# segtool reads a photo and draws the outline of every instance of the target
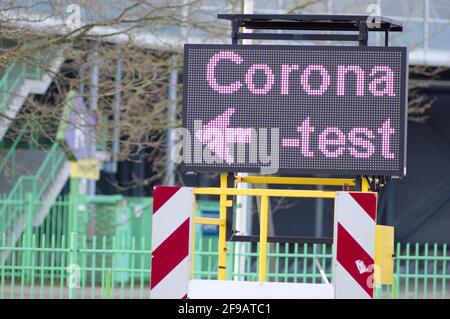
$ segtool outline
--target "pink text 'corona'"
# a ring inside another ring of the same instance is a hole
[[[277,76],[280,77],[280,95],[286,95],[290,94],[290,88],[296,83],[292,83],[292,75],[297,72],[300,79],[298,84],[306,94],[313,96],[323,96],[333,82],[337,86],[335,91],[337,96],[345,96],[347,93],[345,89],[349,82],[356,86],[355,93],[356,96],[363,96],[369,94],[378,97],[394,97],[394,72],[389,66],[377,65],[373,66],[370,71],[364,71],[359,65],[338,65],[336,72],[336,79],[332,79],[329,71],[323,64],[309,64],[302,70],[298,64],[282,64],[280,69],[275,71],[267,64],[252,64],[245,73],[240,76],[236,75],[237,79],[228,83],[219,83],[217,79],[217,67],[220,62],[228,61],[238,65],[243,64],[243,58],[238,54],[232,51],[220,51],[212,56],[208,62],[206,71],[208,84],[215,91],[221,94],[232,94],[240,90],[245,86],[250,93],[263,95],[269,93],[273,88]],[[266,78],[263,84],[256,85],[254,80],[255,76],[259,71]],[[320,76],[320,83],[312,85],[310,81],[311,76],[316,76]],[[355,75],[355,79],[347,79],[350,74]]]

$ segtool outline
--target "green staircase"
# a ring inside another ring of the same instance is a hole
[[[68,177],[70,168],[63,152],[56,143],[48,142],[44,148],[38,148],[29,143],[24,143],[26,135],[30,130],[30,124],[21,125],[14,120],[17,114],[30,94],[44,94],[52,81],[52,74],[57,72],[64,61],[63,54],[63,48],[35,51],[25,58],[14,61],[5,66],[0,66],[0,233],[6,236],[8,245],[13,246],[25,231],[35,225],[39,225],[45,217]],[[23,127],[13,140],[4,137],[13,122],[15,126]],[[9,252],[4,250],[0,252],[0,264],[8,257]],[[14,48],[20,49],[17,43],[11,43]],[[29,47],[31,43],[24,43],[25,48]],[[28,142],[32,139],[28,137]]]
[[[57,196],[68,179],[70,167],[65,155],[56,143],[46,150],[19,148],[28,127],[26,125],[17,136],[12,144],[8,146],[8,150],[1,150],[0,155],[0,234],[5,234],[8,245],[13,246],[25,231],[41,223],[47,214]],[[8,257],[8,251],[1,251],[0,256],[0,264]],[[1,152],[5,153],[3,157]]]
[[[26,79],[31,79],[38,80],[41,78],[42,72],[41,68],[38,66],[32,66],[23,61],[17,61],[11,63],[5,68],[1,78],[0,79],[0,88],[1,92],[0,99],[0,112],[5,112],[7,108],[7,103],[12,97],[19,87],[22,82]],[[38,60],[40,56],[39,52],[35,56]]]
[[[38,50],[25,60],[18,60],[11,63],[5,68],[0,69],[0,142],[3,137],[25,101],[30,94],[44,94],[47,90],[52,80],[51,74],[58,71],[63,62],[63,49],[49,49],[42,52]]]

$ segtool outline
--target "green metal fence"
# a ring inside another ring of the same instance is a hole
[[[430,298],[435,299],[450,298],[450,260],[448,244],[403,244],[397,243],[396,248],[394,283],[392,286],[383,286],[375,288],[377,298],[423,299]],[[332,245],[306,244],[269,244],[267,277],[269,281],[309,283],[324,283],[316,263],[315,258],[325,272],[327,279],[331,282],[332,264]],[[229,243],[228,248],[229,253],[227,271],[227,280],[243,280],[258,281],[258,245],[246,243]],[[217,238],[211,237],[197,241],[196,253],[194,257],[195,271],[195,279],[217,279]]]
[[[0,250],[10,250],[11,254],[7,262],[0,266],[0,298],[149,298],[150,264],[151,249],[145,242],[145,237],[140,238],[125,236],[112,238],[112,245],[108,247],[108,238],[104,237],[89,241],[85,235],[80,239],[75,233],[68,237],[62,234],[58,239],[55,235],[48,237],[44,234],[34,236],[29,240],[23,239],[14,247],[6,246],[4,237],[0,244]],[[397,244],[394,286],[379,287],[376,291],[376,298],[450,298],[450,278],[448,249],[447,245],[405,245]],[[314,244],[270,244],[269,249],[267,278],[271,281],[309,283],[322,283],[323,280],[315,263],[315,257],[324,270],[329,280],[331,280],[331,246]],[[229,248],[227,280],[245,280],[256,281],[258,276],[258,245],[247,243],[229,243]],[[194,279],[215,279],[217,275],[217,252],[215,248],[216,238],[212,237],[201,241],[197,239],[194,260],[195,265],[201,263],[200,267],[195,266]]]
[[[0,298],[149,298],[151,248],[151,198],[130,198],[115,196],[80,197],[74,202],[64,197],[58,199],[42,224],[25,233],[16,245],[10,245],[5,235],[0,238],[0,254],[8,252],[6,260],[0,264]],[[377,287],[376,298],[450,298],[450,252],[447,244],[399,244],[396,247],[394,286]],[[293,244],[269,243],[267,277],[269,281],[309,283],[323,283],[317,264],[325,271],[327,278],[331,281],[332,265],[332,246],[315,244]],[[217,252],[217,238],[214,229],[196,225],[193,277],[199,279],[216,279],[218,267]],[[230,242],[228,246],[227,279],[256,281],[258,277],[258,244]],[[198,201],[198,215],[216,215],[216,203],[208,201]],[[69,225],[70,216],[75,210],[77,215],[92,215],[79,219],[88,223],[78,225],[78,233],[71,233]],[[83,206],[83,209],[71,210],[70,205]],[[111,219],[112,223],[103,223],[104,218]],[[112,229],[102,231],[106,226]]]
[[[12,245],[7,233],[0,238],[0,266],[0,298],[115,298],[115,294],[132,298],[143,298],[145,289],[150,277],[149,267],[150,263],[151,221],[151,198],[132,198],[119,195],[107,196],[99,195],[95,196],[79,196],[74,200],[70,197],[61,197],[56,200],[47,216],[40,226],[28,226],[28,231],[24,233],[16,244]],[[78,234],[70,231],[70,220],[76,218]],[[11,201],[7,198],[2,198],[0,202]],[[71,288],[70,282],[75,282],[75,287]],[[22,205],[27,207],[27,200]]]
[[[80,240],[74,232],[69,238],[64,235],[57,239],[55,235],[48,237],[44,235],[39,237],[35,235],[29,240],[24,236],[17,246],[11,247],[6,246],[6,237],[2,238],[0,250],[7,250],[11,251],[8,261],[0,266],[0,299],[14,298],[26,299],[31,298],[69,299],[78,298],[86,299],[133,298],[148,298],[150,250],[143,241],[139,243],[135,238],[112,238],[112,248],[107,247],[107,238],[94,238],[91,244],[84,235]],[[128,257],[129,262],[125,265],[122,261],[124,256]]]

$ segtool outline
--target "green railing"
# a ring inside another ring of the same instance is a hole
[[[33,176],[23,175],[19,177],[10,191],[0,203],[0,232],[6,232],[11,229],[14,223],[31,223],[30,216],[23,216],[25,209],[25,202],[29,205],[28,197],[36,199],[40,199],[53,179],[64,157],[57,149],[57,145],[55,143],[49,151],[44,161],[41,165],[37,173]],[[1,75],[0,82],[0,113],[7,110],[9,100],[14,96],[21,82],[27,79],[32,79],[36,80],[41,79],[43,70],[46,68],[46,62],[53,61],[58,51],[54,49],[50,49],[43,52],[39,51],[34,52],[28,59],[19,60],[10,64]],[[0,160],[0,177],[3,178],[5,173],[14,174],[15,164],[15,156],[17,147],[21,140],[28,125],[25,125],[9,149],[5,157]],[[31,209],[38,211],[37,207],[32,205]],[[5,169],[12,169],[13,171],[7,173]],[[18,220],[19,217],[23,219],[22,221]]]
[[[26,63],[22,62],[13,62],[8,66],[0,79],[0,93],[1,91],[0,100],[0,112],[4,112],[6,109],[8,104],[7,103],[11,97],[18,88],[20,83],[22,83],[28,76],[27,68]]]
[[[108,128],[110,122],[107,117],[108,116],[100,116],[99,131],[98,129],[97,142],[96,140],[97,146],[97,151],[105,152],[108,151],[108,140],[109,142],[108,135],[109,137],[108,132],[109,126]]]
[[[35,124],[30,122],[26,122],[26,123],[22,125],[20,131],[14,136],[10,138],[2,140],[2,148],[7,150],[6,154],[0,159],[0,178],[5,178],[12,177],[16,175],[16,156],[17,150],[22,148],[29,149],[36,149],[38,146],[36,132],[38,131],[34,128]],[[23,138],[27,135],[30,135],[25,138]]]
[[[60,246],[61,244],[60,240],[64,237],[67,237],[69,232],[69,218],[70,202],[68,196],[61,196],[56,199],[51,208],[48,214],[41,224],[38,226],[33,227],[31,233],[37,236],[37,238],[41,238],[44,234],[48,238],[54,236],[56,240],[56,245]]]
[[[15,175],[15,169],[16,167],[15,162],[15,157],[17,148],[23,137],[25,133],[28,129],[28,125],[25,125],[20,131],[13,143],[9,146],[8,151],[5,156],[1,159],[0,160],[0,178],[2,178]]]
[[[34,234],[39,238],[43,235],[50,236],[54,236],[58,240],[77,229],[78,238],[82,238],[84,234],[87,235],[87,240],[91,242],[93,236],[100,238],[104,237],[108,239],[107,243],[110,244],[112,237],[117,236],[121,237],[125,236],[144,237],[146,245],[150,245],[151,241],[151,209],[152,197],[137,198],[118,195],[78,195],[76,199],[71,196],[61,196],[54,201],[48,213],[40,225],[27,225],[27,233]],[[26,201],[11,201],[7,198],[0,197],[0,205],[20,205],[24,210],[26,216],[34,217],[34,206],[41,206],[43,203],[29,195]],[[77,222],[77,226],[72,225],[73,222]],[[7,236],[7,244],[11,238]]]
[[[61,197],[56,200],[42,224],[27,231],[15,245],[8,244],[8,235],[0,236],[0,255],[4,252],[8,252],[8,257],[0,267],[0,298],[114,298],[118,297],[147,298],[146,292],[149,286],[150,275],[149,268],[150,263],[151,227],[151,198],[135,198],[118,195],[107,196],[98,194],[97,196],[77,196],[76,202],[70,197]],[[82,221],[79,226],[80,232],[69,235],[69,221],[73,212]],[[79,288],[73,288],[67,283],[78,278]],[[83,206],[78,211],[71,209],[72,205],[76,207]],[[80,277],[75,277],[78,271]],[[111,219],[105,223],[104,219]]]
[[[450,260],[448,244],[403,244],[397,243],[396,248],[394,284],[390,286],[382,286],[375,289],[377,298],[396,298],[418,299],[431,298],[435,299],[444,298],[450,298]],[[269,281],[284,282],[315,283],[324,283],[314,260],[316,258],[324,271],[329,281],[331,281],[332,263],[332,245],[306,244],[281,244],[277,243],[268,245],[268,266],[267,277]],[[228,248],[229,252],[227,270],[227,280],[241,280],[258,281],[258,245],[246,243],[229,243]],[[217,279],[217,237],[196,239],[196,253],[194,257],[194,279]]]
[[[42,68],[39,63],[33,64],[28,63],[21,60],[13,62],[9,65],[1,76],[0,81],[0,113],[6,110],[8,104],[7,103],[17,90],[22,82],[26,79],[33,79],[37,80],[41,78],[42,74]],[[34,59],[38,62],[41,58],[41,52],[37,51],[34,55]]]
[[[0,201],[0,233],[7,232],[12,227],[12,223],[24,214],[27,209],[26,205],[30,205],[27,210],[37,213],[39,208],[38,204],[41,200],[50,183],[54,180],[60,166],[65,159],[65,155],[59,148],[58,144],[54,143],[50,149],[35,175],[33,176],[24,175],[20,176],[15,184],[4,200]],[[22,216],[27,219],[26,223],[29,224],[33,219],[28,216]]]
[[[397,244],[396,272],[395,277],[394,296],[401,296],[405,298],[450,298],[450,258],[447,244],[440,245],[436,244],[409,244],[403,245]]]
[[[75,233],[68,237],[64,235],[57,239],[55,235],[47,238],[44,234],[39,238],[33,235],[30,241],[24,237],[20,243],[30,243],[29,245],[13,246],[1,245],[0,250],[6,250],[11,251],[8,262],[0,266],[0,299],[15,298],[99,298],[103,299],[116,298],[148,298],[149,276],[149,259],[152,253],[142,240],[140,244],[136,238],[130,238],[126,241],[114,237],[112,248],[107,247],[106,238],[94,238],[93,245],[88,244],[86,237],[79,239]],[[126,265],[118,261],[123,259],[123,255],[127,255],[130,262]],[[5,243],[6,239],[4,237],[0,242]],[[107,259],[113,260],[109,265]]]

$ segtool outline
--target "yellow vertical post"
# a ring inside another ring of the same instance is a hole
[[[226,252],[227,254],[226,247],[226,222],[222,222],[219,226],[219,230],[218,261],[218,280],[226,280],[226,258],[227,260]],[[220,194],[220,208],[219,217],[222,221],[226,221],[227,201],[227,196]],[[228,184],[227,182],[228,178],[227,172],[220,175],[220,188],[227,188]]]
[[[266,279],[267,255],[267,244],[268,222],[268,196],[264,195],[261,198],[260,226],[260,236],[259,243],[260,241],[259,262],[259,281],[263,283]]]
[[[395,252],[394,247],[394,227],[390,226],[380,225],[376,225],[375,246],[375,264],[376,266],[374,272],[375,276],[374,277],[376,285],[393,285],[394,281],[394,259],[393,257]]]

